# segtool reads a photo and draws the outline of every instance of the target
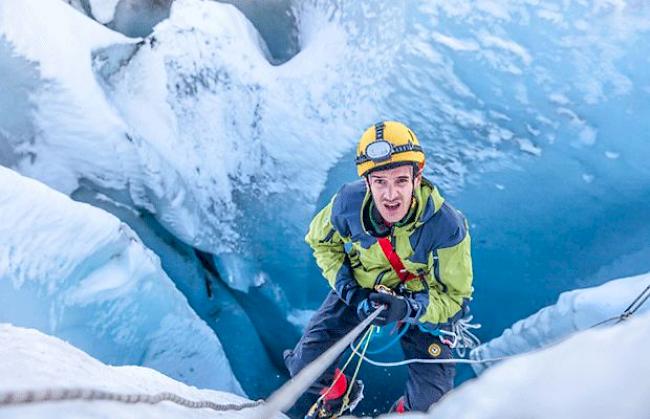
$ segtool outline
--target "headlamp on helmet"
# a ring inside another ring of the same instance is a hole
[[[379,169],[385,166],[390,167],[400,163],[414,163],[421,169],[423,168],[425,159],[423,151],[416,137],[410,129],[403,124],[393,121],[386,121],[374,125],[365,131],[357,147],[357,155],[355,160],[359,176],[363,176],[372,170]]]

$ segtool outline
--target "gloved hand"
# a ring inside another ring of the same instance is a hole
[[[369,296],[373,290],[365,288],[359,287],[354,290],[352,295],[349,299],[349,306],[354,310],[356,310],[361,302],[365,301]]]
[[[359,304],[368,297],[372,290],[360,286],[356,281],[350,280],[336,282],[336,291],[340,299],[347,305],[354,310],[356,310]]]
[[[384,326],[392,322],[405,320],[409,315],[411,308],[406,298],[385,293],[371,292],[369,296],[358,305],[357,310],[357,314],[360,320],[364,320],[369,316],[380,306],[385,305],[386,307],[372,323],[378,326]]]

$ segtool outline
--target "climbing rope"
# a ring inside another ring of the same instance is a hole
[[[441,330],[434,332],[453,334],[457,334],[458,338],[450,342],[455,345],[468,345],[467,347],[463,347],[462,352],[456,347],[457,352],[462,358],[432,359],[410,359],[393,362],[383,362],[375,361],[360,353],[351,346],[352,353],[357,355],[362,359],[372,365],[382,367],[394,367],[417,363],[439,364],[452,363],[477,364],[492,363],[516,356],[512,355],[476,360],[463,358],[465,349],[476,347],[476,344],[480,344],[478,338],[468,329],[477,329],[481,325],[471,324],[472,317],[470,315],[466,320],[461,319],[455,323],[460,327],[454,327],[452,332]],[[616,325],[630,318],[644,303],[650,299],[650,283],[632,302],[621,314],[599,322],[589,327],[591,329],[612,321],[617,320]],[[544,347],[526,352],[526,354],[542,351]]]
[[[261,400],[239,404],[220,404],[205,400],[196,401],[187,399],[170,392],[163,392],[152,395],[140,393],[131,394],[125,393],[119,393],[101,390],[85,388],[52,388],[50,389],[7,392],[0,393],[0,407],[6,407],[16,405],[23,405],[46,402],[77,401],[111,401],[129,404],[155,404],[167,401],[189,408],[197,409],[206,408],[218,411],[236,411],[260,406],[264,401]]]
[[[375,326],[370,326],[361,342],[365,342],[364,347],[359,358],[349,384],[341,406],[338,413],[338,416],[341,416],[345,410],[349,407],[350,397],[351,392],[357,377],[366,351],[371,338],[374,331]],[[347,365],[351,361],[354,355],[350,354],[349,361],[345,364]],[[341,370],[341,374],[343,373],[345,366]],[[351,409],[354,407],[352,405]]]
[[[422,325],[418,324],[419,329],[423,332],[440,337],[440,341],[456,351],[461,358],[464,357],[467,349],[472,350],[480,345],[480,340],[471,330],[479,329],[482,324],[471,323],[473,316],[468,316],[465,318],[459,319],[451,325],[451,330],[437,329],[432,329]],[[387,343],[380,347],[375,349],[368,349],[366,353],[372,355],[382,353],[398,342],[407,332],[411,325],[407,323],[403,324],[399,330],[399,322],[391,334],[393,334],[398,331]]]
[[[259,417],[265,418],[269,418],[281,411],[286,412],[296,401],[323,373],[331,364],[335,362],[341,353],[366,329],[386,307],[380,306],[368,317],[316,359],[305,367],[300,372],[271,395],[265,404],[264,410],[260,412]]]
[[[634,314],[650,297],[650,283],[633,301],[620,315],[609,318],[595,324],[589,328],[594,328],[610,322],[616,320],[616,324],[626,320]]]
[[[463,358],[426,359],[410,359],[393,362],[383,362],[375,361],[360,353],[353,348],[351,348],[353,353],[363,359],[363,361],[367,362],[372,365],[382,367],[394,367],[417,363],[441,364],[452,363],[479,364],[499,361],[513,356],[514,355],[484,359],[482,360],[475,360]]]
[[[366,354],[375,326],[370,326],[371,322],[383,311],[385,307],[380,307],[329,349],[278,390],[265,402],[261,400],[238,404],[220,404],[205,400],[189,400],[169,391],[151,395],[140,393],[131,394],[84,388],[56,388],[8,392],[0,392],[0,408],[4,407],[37,403],[81,400],[86,401],[111,401],[129,404],[156,404],[164,401],[168,401],[184,407],[197,409],[206,408],[221,412],[230,411],[238,411],[264,405],[264,409],[259,416],[264,418],[271,417],[280,411],[285,411],[293,405],[297,399],[334,361],[349,345],[352,352],[340,373],[349,365],[355,355],[359,357],[352,379],[352,383],[357,377],[362,361],[381,367],[393,367],[417,363],[452,363],[481,364],[501,361],[514,355],[476,360],[461,358],[435,359],[411,359],[395,362],[379,362],[368,358]],[[464,349],[476,347],[481,342],[470,330],[479,328],[481,325],[471,324],[472,316],[457,321],[451,331],[439,330],[440,335],[445,334],[452,336],[451,347],[463,348],[463,353],[459,356],[464,356]],[[617,324],[631,318],[650,298],[650,283],[621,314],[592,325],[590,329],[617,319]],[[352,385],[350,385],[345,395],[344,403],[339,413],[343,412],[348,403]],[[366,331],[356,346],[352,344],[365,329]],[[406,331],[406,325],[398,335],[400,338]],[[321,398],[331,390],[331,385]]]
[[[399,332],[394,335],[387,343],[380,347],[375,349],[367,349],[365,353],[372,355],[381,353],[385,351],[391,347],[399,341],[405,334],[408,330],[410,324],[404,324]],[[378,326],[372,326],[372,334],[378,333],[378,331],[382,329]],[[359,342],[363,342],[367,335],[364,335]],[[391,335],[395,333],[395,331],[391,331]],[[399,326],[395,326],[397,327],[393,330],[397,330]]]

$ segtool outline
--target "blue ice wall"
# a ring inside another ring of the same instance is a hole
[[[333,98],[367,97],[369,110],[354,108],[341,113],[341,124],[355,120],[355,112],[407,122],[421,138],[428,156],[426,176],[438,184],[449,201],[464,212],[472,224],[476,292],[472,310],[484,327],[479,334],[484,340],[499,334],[504,327],[552,302],[561,291],[601,283],[608,279],[650,270],[649,194],[650,72],[650,6],[645,2],[486,1],[399,1],[305,0],[292,3],[290,21],[295,17],[297,35],[286,33],[287,49],[276,43],[272,48],[291,69],[290,55],[295,49],[294,41],[306,45],[315,32],[332,25],[337,27],[331,49],[319,51],[318,57],[344,52],[350,68],[335,67],[358,82],[350,92],[338,92]],[[234,252],[206,257],[168,234],[145,211],[135,217],[109,201],[130,205],[128,197],[97,198],[97,192],[110,196],[112,192],[82,187],[73,197],[103,207],[125,219],[161,258],[165,270],[187,296],[193,308],[219,335],[239,380],[250,395],[262,398],[282,381],[281,353],[299,337],[295,310],[314,310],[328,290],[303,240],[310,219],[343,183],[355,179],[352,150],[332,167],[315,204],[279,188],[273,193],[257,197],[254,179],[240,184],[233,197],[239,213],[231,218],[240,245]],[[293,118],[281,109],[259,121],[260,142],[282,148],[283,142],[272,134],[289,122],[306,120],[312,124],[299,130],[307,145],[354,143],[355,138],[341,138],[339,131],[320,132],[324,126],[333,127],[327,117],[338,102],[314,103],[308,95],[303,100],[287,107],[300,110],[313,108],[321,120]],[[405,371],[364,367],[368,395],[359,413],[383,412],[401,392]],[[0,164],[15,164],[16,149],[6,146],[17,136],[22,120],[0,116]],[[222,90],[224,108],[247,107],[245,83],[231,95]],[[27,105],[20,86],[4,86],[12,98],[20,96],[18,111]],[[314,172],[289,182],[313,188]],[[268,24],[268,35],[284,30],[258,16],[250,21]],[[341,132],[362,132],[365,126],[341,126]],[[320,83],[305,76],[297,90]],[[0,55],[10,56],[11,48],[0,39]],[[18,80],[27,87],[35,76],[30,73]],[[398,358],[398,349],[377,358]],[[279,104],[259,99],[264,108]],[[3,68],[19,68],[11,59]],[[277,2],[283,11],[288,3]]]
[[[379,118],[403,120],[411,125],[424,144],[429,158],[426,176],[439,184],[448,201],[464,212],[471,222],[475,274],[474,315],[484,325],[479,334],[483,340],[499,335],[505,327],[555,301],[561,291],[600,284],[610,279],[650,271],[650,170],[647,161],[650,156],[650,37],[647,5],[637,2],[620,7],[597,2],[506,2],[498,4],[478,1],[447,5],[433,2],[428,4],[396,3],[402,15],[392,30],[403,32],[406,45],[397,53],[388,48],[394,67],[385,75],[390,96],[381,106]],[[290,254],[294,271],[284,276],[290,284],[293,301],[301,307],[315,308],[328,290],[304,245],[295,245]],[[361,414],[386,407],[400,394],[404,372],[365,367],[368,400],[361,405]],[[317,206],[319,210],[343,183],[355,179],[352,151],[331,169]],[[459,369],[459,382],[472,373]],[[377,358],[396,358],[398,350]],[[350,9],[349,3],[337,2],[341,10]]]

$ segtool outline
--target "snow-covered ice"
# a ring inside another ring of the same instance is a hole
[[[648,121],[650,7],[643,2],[489,1],[429,2],[318,0],[266,2],[264,7],[278,7],[291,23],[285,38],[296,42],[292,58],[278,66],[254,25],[271,24],[272,17],[246,17],[234,7],[213,1],[166,0],[1,0],[0,5],[0,163],[68,195],[111,210],[131,226],[162,259],[167,272],[209,326],[227,336],[231,355],[244,345],[267,377],[281,366],[280,356],[326,289],[301,238],[312,214],[342,183],[353,178],[352,147],[364,128],[380,119],[403,119],[417,132],[427,153],[427,173],[468,217],[473,225],[477,292],[473,309],[487,336],[496,336],[505,326],[552,301],[562,291],[648,271],[648,141]],[[89,300],[117,304],[136,279],[162,270],[133,262],[150,258],[140,244],[125,245],[134,232],[124,226],[111,248],[123,249],[116,258],[89,272],[81,272],[79,288],[67,291],[65,302],[85,309]],[[135,333],[185,354],[176,335],[162,337],[158,322],[147,322]],[[105,345],[82,346],[108,330],[56,329],[76,336],[73,343],[101,359]],[[38,322],[49,334],[62,321],[56,308],[46,316],[23,309],[11,318]],[[173,310],[189,311],[167,280],[155,282],[155,293],[169,295]],[[46,252],[76,250],[59,245],[61,238],[50,231],[35,235]],[[36,296],[39,307],[61,306],[46,286]],[[70,256],[69,266],[93,266],[95,255]],[[108,320],[131,325],[130,314],[120,311]],[[158,304],[165,299],[147,295],[144,301],[167,313]],[[391,392],[401,383],[381,383],[381,391]],[[41,283],[40,279],[23,281],[20,289]],[[35,307],[31,292],[21,307]],[[12,288],[26,273],[14,271]],[[150,361],[149,355],[128,362]],[[240,365],[249,361],[232,355]]]
[[[472,351],[470,357],[476,360],[481,360],[504,357],[528,352],[553,344],[560,340],[565,338],[578,331],[584,330],[601,323],[611,324],[615,321],[605,322],[608,320],[621,315],[624,311],[650,284],[650,274],[643,274],[638,276],[613,280],[597,287],[569,291],[561,294],[556,304],[543,308],[536,313],[517,322],[504,331],[502,335],[483,344]],[[650,312],[650,303],[640,305],[637,314]],[[478,364],[473,367],[478,374],[484,369],[484,364]]]
[[[140,394],[153,395],[164,392],[172,393],[191,401],[206,401],[221,405],[240,405],[250,403],[248,399],[227,392],[196,388],[174,380],[150,368],[131,366],[110,366],[97,360],[66,342],[33,329],[20,328],[6,323],[0,323],[0,358],[6,362],[0,362],[0,393],[68,389],[98,390],[122,394]],[[54,417],[77,418],[197,418],[254,418],[257,408],[221,411],[205,408],[195,409],[168,402],[163,402],[153,405],[141,403],[123,403],[112,401],[76,401],[41,403],[0,407],[0,418],[49,418]],[[277,418],[286,417],[279,414]]]
[[[97,208],[76,202],[36,181],[22,176],[0,166],[0,237],[0,320],[21,326],[32,327],[66,340],[104,362],[116,365],[146,365],[187,383],[243,394],[215,333],[190,308],[185,297],[178,291],[160,266],[159,258],[146,248],[130,228],[115,217]]]
[[[647,349],[650,344],[650,315],[646,312],[614,327],[594,329],[576,334],[559,344],[538,352],[513,358],[489,369],[477,379],[467,382],[444,398],[425,415],[415,415],[412,417],[486,419],[551,418],[584,419],[609,418],[648,419],[648,403],[647,398],[650,393],[650,356]]]

